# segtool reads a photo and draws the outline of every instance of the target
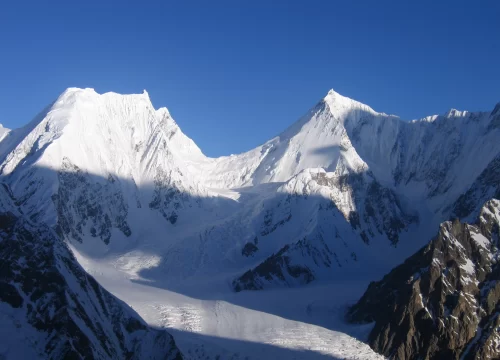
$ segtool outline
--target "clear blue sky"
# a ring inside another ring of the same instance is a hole
[[[71,86],[95,88],[99,92],[139,93],[147,89],[155,107],[167,106],[181,127],[208,155],[215,156],[246,151],[278,134],[316,103],[330,89],[368,104],[376,110],[396,114],[407,120],[446,111],[450,108],[473,110],[490,110],[500,99],[500,0],[450,1],[313,1],[246,1],[242,0],[220,1],[110,1],[18,1],[0,2],[0,122],[9,127],[19,127],[27,122],[66,88]]]

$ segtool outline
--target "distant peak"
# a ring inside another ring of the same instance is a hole
[[[339,98],[346,98],[340,94],[333,89],[330,89],[325,97],[325,99],[328,98],[334,99]]]
[[[356,104],[365,105],[357,101],[342,95],[334,90],[330,89],[324,99],[327,103],[334,104],[334,103],[339,104],[347,105],[350,104]]]
[[[395,116],[393,115],[388,115],[382,112],[381,113],[377,112],[367,105],[363,103],[348,97],[342,95],[332,89],[330,89],[327,94],[323,99],[329,106],[332,111],[336,112],[340,109],[351,109],[355,108],[364,110],[373,114],[376,114],[388,116]]]
[[[142,93],[132,94],[122,94],[114,92],[110,92],[100,93],[96,92],[94,88],[87,88],[69,87],[63,91],[59,98],[60,99],[71,97],[75,95],[88,95],[95,96],[93,95],[106,96],[131,96],[142,97],[150,100],[149,93],[144,89]]]
[[[334,102],[340,102],[347,103],[351,102],[360,103],[357,101],[342,95],[334,90],[332,89],[330,89],[324,99],[327,101]]]
[[[87,88],[85,89],[74,87],[69,87],[62,92],[56,100],[51,106],[55,106],[58,107],[66,105],[64,104],[74,103],[75,100],[79,97],[84,94],[91,93],[95,93],[94,89]]]
[[[339,93],[335,92],[333,88],[329,90],[327,95],[334,95]]]
[[[468,113],[466,112],[468,111],[461,111],[453,108],[449,110],[445,115],[446,118],[461,117]]]
[[[79,92],[90,92],[95,93],[95,92],[94,88],[83,88],[73,87],[69,87],[65,90],[64,90],[62,94],[72,93]]]

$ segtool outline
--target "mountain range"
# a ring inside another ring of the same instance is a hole
[[[281,134],[245,153],[210,159],[183,133],[166,108],[155,109],[146,92],[137,95],[99,94],[92,89],[69,88],[27,125],[18,129],[0,128],[1,225],[1,316],[8,324],[0,354],[7,358],[183,358],[191,359],[300,358],[379,359],[378,353],[398,359],[455,358],[469,354],[483,354],[478,359],[500,357],[500,340],[494,331],[496,303],[498,220],[484,220],[487,212],[497,214],[500,191],[500,102],[491,112],[450,111],[410,122],[381,112],[332,91]],[[450,294],[468,293],[475,305],[467,307],[462,300],[452,300],[439,283],[451,285]],[[401,339],[396,335],[403,330],[410,338]],[[343,317],[347,307],[357,303],[347,311],[348,324]],[[378,283],[367,284],[391,272]],[[460,315],[460,323],[449,326]]]

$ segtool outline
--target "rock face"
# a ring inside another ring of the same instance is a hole
[[[340,209],[345,209],[344,202],[347,194],[352,200],[348,212],[344,210],[343,213],[354,229],[358,230],[360,235],[364,242],[369,243],[375,232],[385,235],[393,245],[397,245],[399,238],[399,234],[410,224],[419,221],[418,215],[408,213],[402,207],[398,196],[390,189],[381,185],[373,176],[369,171],[365,173],[351,173],[340,175],[337,173],[328,173],[319,171],[312,178],[318,185],[327,187],[331,194],[331,198],[335,206]]]
[[[306,284],[315,279],[313,272],[307,266],[299,264],[294,265],[291,255],[295,252],[306,252],[308,256],[318,255],[320,258],[322,254],[311,254],[311,251],[316,253],[316,248],[312,247],[304,240],[292,245],[286,245],[276,253],[269,257],[252,270],[249,270],[240,277],[232,282],[234,290],[238,292],[244,290],[262,290],[267,284],[274,283],[280,285],[285,285],[290,286],[294,284]],[[329,266],[328,262],[326,265]]]
[[[131,236],[131,231],[127,222],[128,206],[123,197],[122,191],[117,179],[110,174],[104,183],[92,182],[91,177],[64,157],[62,170],[58,172],[59,184],[59,191],[52,196],[59,220],[57,229],[60,234],[82,243],[82,237],[86,235],[99,238],[106,244],[110,242],[112,228],[120,230],[125,236]]]
[[[393,359],[495,359],[500,357],[500,335],[498,331],[500,324],[500,280],[499,249],[500,201],[493,199],[485,204],[475,224],[462,223],[458,220],[445,222],[441,224],[438,236],[426,246],[390,272],[380,282],[372,282],[359,302],[350,309],[347,316],[350,321],[361,323],[375,322],[369,337],[370,346],[376,351]]]
[[[254,253],[258,251],[258,245],[257,247],[258,242],[258,238],[256,236],[253,242],[247,242],[244,246],[241,253],[242,253],[242,255],[246,257],[253,256]]]
[[[373,242],[389,240],[390,246],[397,246],[400,236],[410,224],[418,224],[418,216],[409,212],[401,205],[397,196],[389,189],[379,184],[370,173],[351,173],[341,166],[334,172],[327,172],[322,169],[309,169],[302,172],[280,187],[279,192],[286,194],[277,201],[269,201],[262,212],[260,231],[260,243],[270,242],[272,238],[295,237],[295,241],[285,245],[264,259],[233,282],[233,287],[236,291],[247,290],[258,290],[273,286],[289,286],[304,285],[325,274],[325,270],[335,270],[356,262],[360,247],[367,248]],[[285,230],[296,219],[308,225],[298,228],[293,233]],[[354,243],[346,239],[357,239]],[[297,239],[300,233],[305,234]]]
[[[65,243],[56,233],[46,225],[33,223],[23,217],[11,200],[7,187],[2,186],[0,190],[2,199],[0,213],[0,320],[2,324],[2,332],[9,333],[9,343],[3,345],[0,357],[14,358],[73,359],[181,359],[182,357],[171,335],[165,331],[152,329],[131,309],[104,289],[89,275],[80,266]]]

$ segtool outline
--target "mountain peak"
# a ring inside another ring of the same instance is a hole
[[[333,88],[329,90],[327,94],[324,98],[324,99],[339,100],[345,99],[349,100],[353,100],[342,95],[337,92],[336,92]]]
[[[63,91],[59,97],[60,98],[66,97],[77,93],[91,93],[96,94],[95,90],[92,88],[84,88],[72,87],[68,87]]]
[[[379,113],[374,110],[369,106],[356,100],[350,98],[342,95],[331,88],[323,99],[329,107],[332,112],[338,113],[342,113],[348,110],[355,109],[360,109],[368,112],[374,114],[378,114],[387,115],[384,113]]]
[[[463,111],[452,108],[446,112],[445,116],[446,118],[463,117],[466,113],[467,115],[467,111]]]
[[[118,97],[123,99],[128,98],[144,99],[151,103],[149,93],[144,89],[142,93],[130,94],[123,94],[114,92],[110,92],[100,93],[96,92],[94,88],[87,88],[69,87],[63,91],[57,99],[55,103],[70,103],[77,99],[100,97],[108,98],[113,97]]]
[[[327,96],[331,95],[335,95],[337,94],[338,96],[338,93],[332,88],[328,91]]]

